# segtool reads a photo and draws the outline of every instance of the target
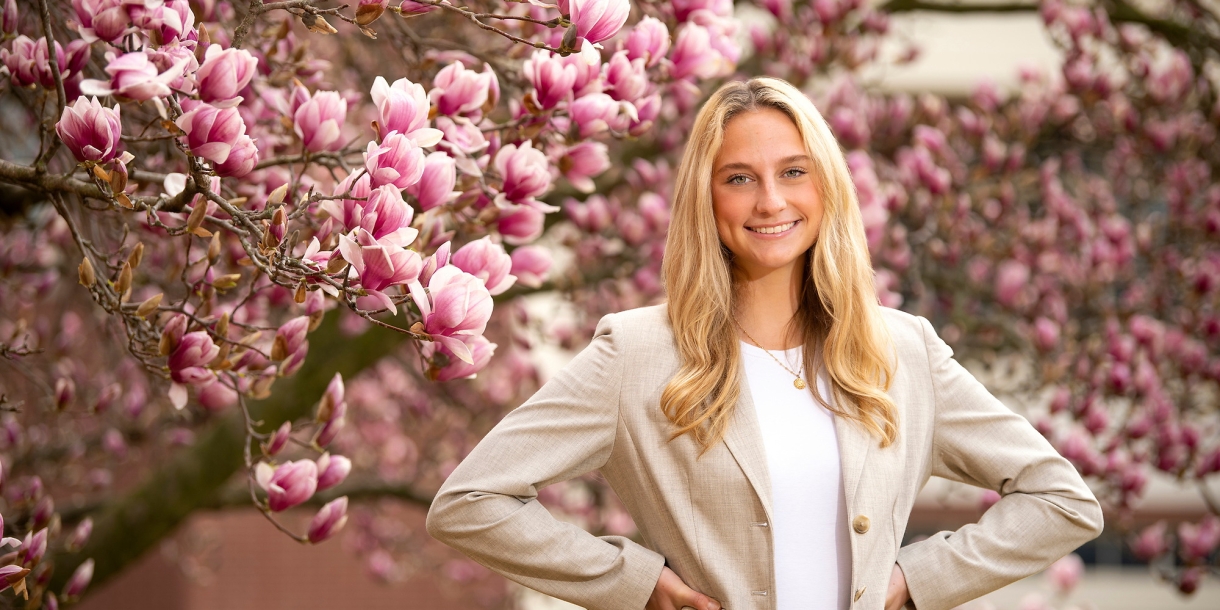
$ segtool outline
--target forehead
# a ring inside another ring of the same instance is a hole
[[[732,117],[725,126],[723,141],[714,161],[715,169],[725,164],[777,162],[794,156],[807,154],[804,142],[796,125],[787,114],[773,107],[743,112]]]

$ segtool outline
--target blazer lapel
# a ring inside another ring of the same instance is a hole
[[[770,483],[767,468],[766,455],[759,423],[746,377],[743,373],[740,377],[740,395],[724,440],[727,447],[753,487],[763,506],[768,520],[773,520]]]
[[[866,459],[871,448],[876,442],[860,424],[846,417],[835,415],[834,420],[840,455],[840,462],[846,502],[850,511],[857,490],[858,484],[861,477]]]

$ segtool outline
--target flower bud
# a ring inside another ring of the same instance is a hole
[[[292,421],[285,421],[271,436],[262,446],[264,453],[270,457],[279,453],[286,445],[290,437],[292,429]]]
[[[75,599],[81,596],[90,583],[93,576],[94,568],[94,560],[90,558],[82,562],[73,573],[63,590],[63,596],[68,599]]]
[[[96,276],[92,265],[87,255],[85,256],[78,267],[78,276],[80,284],[88,288],[92,288],[96,281]]]
[[[260,463],[256,469],[257,481],[268,494],[268,507],[271,511],[279,512],[300,504],[307,500],[315,493],[317,486],[317,464],[311,460],[304,459],[285,463],[274,469],[265,462]]]
[[[343,528],[347,520],[347,511],[348,498],[344,496],[331,501],[322,507],[311,522],[308,531],[308,538],[311,543],[318,543],[330,537]]]
[[[134,315],[141,317],[146,317],[157,310],[163,298],[163,293],[157,293],[157,294],[143,301],[138,307]]]
[[[337,91],[318,91],[299,106],[293,116],[295,133],[300,137],[306,150],[312,152],[339,151],[344,143],[342,129],[347,113],[347,102]]]
[[[480,239],[469,243],[452,254],[452,264],[483,281],[491,295],[501,294],[514,284],[517,278],[510,273],[512,265],[512,259],[505,251],[502,245],[493,243],[487,235]]]
[[[24,580],[31,570],[19,565],[10,564],[0,567],[0,592],[12,586],[15,592],[20,592],[25,591]]]
[[[91,535],[93,527],[93,520],[89,517],[85,517],[77,526],[73,531],[67,542],[68,550],[76,551],[83,547],[88,541]]]
[[[577,35],[593,44],[613,37],[625,24],[631,8],[629,0],[570,0],[569,4],[571,21],[575,26]]]
[[[0,29],[5,34],[13,35],[16,32],[18,23],[20,17],[15,0],[5,0],[2,16],[0,16]]]
[[[88,161],[102,163],[108,162],[116,158],[120,152],[121,123],[119,105],[110,108],[100,105],[96,97],[90,98],[81,95],[71,104],[64,107],[60,120],[55,127],[57,135],[78,161],[83,162]]]
[[[376,21],[385,12],[390,0],[360,0],[356,13],[356,23],[361,26],[366,26]]]
[[[232,48],[224,49],[218,43],[207,47],[203,62],[195,75],[198,86],[198,92],[202,101],[222,105],[235,105],[240,91],[246,87],[257,72],[258,61],[256,57],[245,50]]]
[[[328,453],[324,453],[317,461],[318,477],[317,490],[322,491],[333,487],[341,483],[348,475],[351,469],[351,462],[347,457],[339,455],[332,456]]]

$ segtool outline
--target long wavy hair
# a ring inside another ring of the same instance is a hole
[[[858,199],[842,150],[821,114],[804,94],[782,79],[762,77],[726,84],[713,94],[698,113],[678,171],[662,271],[668,302],[668,315],[681,359],[681,367],[662,392],[660,407],[676,428],[670,440],[692,433],[704,453],[723,438],[741,392],[740,348],[734,320],[738,294],[731,252],[720,242],[713,214],[711,181],[714,160],[722,145],[726,124],[737,114],[767,108],[779,109],[794,122],[815,165],[813,173],[819,188],[824,210],[817,240],[806,256],[795,329],[803,339],[804,372],[814,399],[838,416],[859,422],[886,447],[897,438],[897,411],[888,393],[895,369],[891,339],[882,319]],[[833,404],[823,399],[813,381],[824,366],[834,398]]]

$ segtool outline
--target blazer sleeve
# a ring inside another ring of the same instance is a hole
[[[596,537],[576,525],[557,520],[537,500],[538,489],[601,468],[611,455],[618,425],[621,378],[624,370],[623,336],[614,313],[600,319],[593,341],[534,395],[500,421],[450,475],[437,494],[428,513],[426,527],[431,535],[489,568],[525,586],[590,609],[635,610],[643,609],[662,571],[664,557],[620,535]]]
[[[1026,419],[1010,410],[952,358],[952,350],[936,334],[927,320],[919,317],[935,396],[931,469],[933,475],[992,490],[1003,496],[975,522],[952,532],[942,531],[927,539],[901,548],[897,560],[903,571],[914,605],[919,610],[949,609],[1039,571],[1101,533],[1103,520],[1099,504],[1079,474]]]

